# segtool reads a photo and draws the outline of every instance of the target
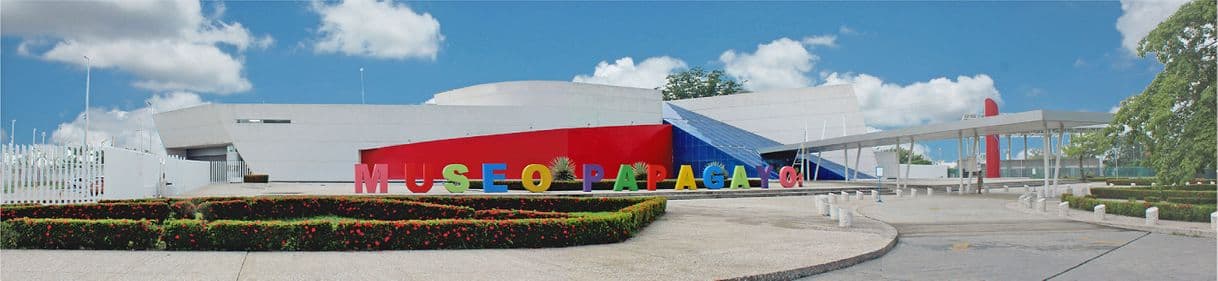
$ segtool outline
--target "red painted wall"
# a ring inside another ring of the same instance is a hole
[[[986,147],[986,178],[996,178],[1000,177],[1000,164],[1001,166],[1000,155],[1001,155],[999,141],[999,136],[995,135],[987,135],[985,147]],[[994,100],[987,98],[985,102],[984,117],[995,116],[999,114],[998,106]]]
[[[449,164],[465,164],[470,170],[465,175],[473,180],[482,178],[482,163],[507,163],[505,175],[510,179],[519,179],[524,166],[535,163],[548,166],[552,159],[559,156],[567,156],[573,160],[577,177],[582,177],[582,164],[600,164],[604,169],[606,179],[613,179],[621,164],[629,164],[641,161],[671,167],[672,157],[672,133],[670,124],[559,129],[458,138],[398,145],[364,150],[360,151],[360,162],[366,164],[389,164],[389,179],[404,179],[406,163],[421,163],[427,166],[426,174],[435,179],[440,179],[443,167]],[[674,171],[669,171],[669,175],[676,175]]]

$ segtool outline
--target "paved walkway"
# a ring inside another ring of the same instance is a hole
[[[1042,279],[1065,280],[1214,280],[1217,274],[1215,269],[1217,244],[1213,238],[1195,238],[1113,228],[1044,215],[1026,213],[1005,207],[1017,197],[1013,194],[954,195],[926,197],[924,193],[916,198],[885,196],[886,202],[878,205],[870,201],[853,202],[861,214],[890,223],[900,231],[899,243],[885,256],[847,268],[814,276],[809,280],[1037,280]]]
[[[813,215],[811,196],[669,201],[668,214],[630,240],[614,244],[538,249],[450,250],[357,252],[233,252],[10,250],[0,251],[0,280],[380,280],[506,280],[705,280],[755,275],[820,265],[882,249],[896,238],[895,228],[872,220],[856,219],[854,228],[842,229],[826,218]]]

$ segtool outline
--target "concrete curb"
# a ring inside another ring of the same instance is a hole
[[[854,212],[861,217],[879,224],[885,229],[884,233],[891,233],[891,240],[884,247],[856,256],[826,263],[799,268],[775,272],[725,279],[724,280],[760,281],[767,280],[793,280],[848,267],[870,260],[878,258],[886,254],[894,248],[899,240],[899,233],[897,229],[891,225],[877,219],[867,216],[861,212]]]
[[[1071,215],[1066,217],[1060,217],[1053,215],[1055,212],[1038,213],[1032,210],[1020,207],[1018,202],[1010,202],[1003,205],[1007,208],[1025,213],[1050,216],[1067,219],[1073,221],[1108,227],[1131,230],[1174,235],[1194,237],[1213,238],[1218,237],[1218,233],[1212,230],[1208,231],[1199,229],[1189,228],[1183,228],[1160,225],[1149,226],[1142,224],[1132,224],[1120,223],[1113,221],[1100,221],[1084,219],[1091,216],[1091,212],[1074,209],[1069,209]],[[1111,216],[1118,216],[1126,218],[1137,218],[1135,217],[1123,216],[1115,214],[1107,214]],[[1056,201],[1055,204],[1061,201]]]

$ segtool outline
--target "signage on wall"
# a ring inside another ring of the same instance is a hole
[[[389,186],[388,177],[390,167],[386,164],[354,164],[354,183],[355,193],[388,193]],[[731,177],[727,178],[727,172],[722,166],[706,166],[702,171],[702,186],[712,190],[719,190],[726,186],[731,189],[751,189],[745,166],[737,165],[733,168]],[[521,183],[526,190],[537,193],[546,192],[553,181],[552,171],[546,166],[539,164],[529,164],[521,171]],[[413,193],[428,193],[432,188],[436,179],[426,177],[428,166],[424,164],[405,164],[405,183],[408,190]],[[506,163],[485,163],[480,166],[483,175],[482,184],[484,193],[504,193],[508,191],[507,185],[494,182],[506,180]],[[470,180],[465,174],[471,170],[464,164],[450,164],[443,167],[442,176],[445,181],[443,188],[452,193],[463,193],[470,188]],[[630,190],[639,191],[638,182],[630,165],[620,165],[614,181],[614,191]],[[581,181],[584,192],[592,192],[592,183],[605,179],[604,167],[597,164],[583,164]],[[674,190],[694,190],[698,188],[691,165],[680,165],[676,179]],[[669,173],[663,165],[647,165],[646,190],[655,191],[659,182],[665,179]],[[801,176],[793,166],[785,166],[779,169],[779,182],[782,187],[789,188],[802,185]],[[760,178],[760,188],[768,188],[769,173],[772,171],[769,165],[754,167]]]

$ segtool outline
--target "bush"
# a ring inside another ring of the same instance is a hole
[[[1066,194],[1062,196],[1062,200],[1068,203],[1071,208],[1092,211],[1095,205],[1103,204],[1106,205],[1106,212],[1119,215],[1137,217],[1144,217],[1146,208],[1153,207],[1159,207],[1159,218],[1165,220],[1170,220],[1200,222],[1209,222],[1210,214],[1216,211],[1216,207],[1212,205],[1196,205],[1171,203],[1127,202],[1097,199],[1093,198],[1072,196]]]
[[[454,196],[450,197],[431,196],[425,197],[375,197],[322,196],[318,197],[272,197],[239,199],[215,198],[161,201],[155,204],[173,205],[175,215],[199,202],[198,211],[205,218],[297,217],[338,212],[363,213],[378,210],[375,216],[399,216],[405,205],[415,209],[412,216],[444,211],[463,218],[416,220],[315,219],[246,221],[242,220],[165,219],[161,224],[151,220],[95,220],[11,217],[0,224],[0,245],[4,248],[105,249],[151,249],[161,247],[172,250],[367,250],[555,247],[618,242],[633,236],[665,212],[666,200],[662,197],[602,198]],[[154,204],[149,203],[112,203],[117,204]],[[250,213],[247,209],[267,213]],[[588,212],[575,215],[566,212]]]
[[[101,219],[125,219],[138,220],[142,219],[160,221],[169,217],[170,211],[169,205],[164,201],[138,202],[128,203],[98,203],[51,205],[34,205],[6,206],[0,209],[0,221],[17,218],[63,218],[92,220]]]
[[[576,179],[576,176],[574,170],[574,164],[569,157],[561,156],[553,159],[550,163],[549,168],[553,173],[553,180],[558,181],[568,181]]]
[[[1197,191],[1181,190],[1159,189],[1125,188],[1104,187],[1102,188],[1092,188],[1090,193],[1099,198],[1112,199],[1116,199],[1133,198],[1137,199],[1154,198],[1218,198],[1218,191]]]
[[[170,208],[172,211],[172,217],[182,219],[191,219],[196,217],[197,206],[193,202],[189,201],[177,201],[170,204]]]
[[[109,219],[95,220],[51,218],[13,218],[0,223],[0,236],[3,236],[3,248],[67,249],[96,249],[100,250],[123,249],[150,249],[155,246],[161,233],[159,228],[151,221],[147,220]]]
[[[647,179],[647,174],[648,164],[645,162],[636,162],[631,165],[633,171],[634,179],[639,181]]]
[[[491,209],[487,210],[476,210],[474,217],[477,219],[493,219],[497,220],[508,219],[543,218],[566,218],[570,215],[560,212],[549,212],[539,211],[519,210]]]
[[[243,182],[248,183],[268,183],[269,181],[269,175],[265,174],[248,174],[243,176]]]
[[[373,198],[345,197],[256,197],[242,200],[214,201],[202,203],[199,207],[199,212],[204,220],[255,220],[299,218],[330,215],[344,217],[377,220],[400,220],[454,218],[473,218],[473,209],[459,206],[450,206],[421,202]]]

